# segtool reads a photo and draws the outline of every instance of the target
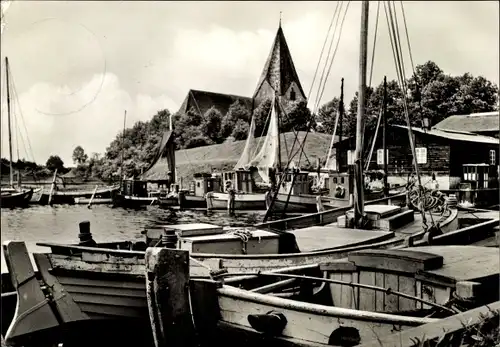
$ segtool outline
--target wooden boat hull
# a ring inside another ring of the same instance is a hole
[[[292,212],[311,213],[318,212],[317,195],[290,195],[290,197],[286,194],[279,193],[277,196],[273,206],[273,211],[277,212],[281,212],[285,211],[285,205],[287,212]],[[325,209],[331,209],[339,207],[349,206],[349,200],[333,199],[326,197],[322,197],[321,201]]]
[[[354,340],[351,345],[363,344],[411,327],[432,322],[418,316],[428,315],[433,307],[439,306],[439,310],[451,301],[456,301],[454,293],[465,299],[472,308],[498,301],[498,296],[500,274],[498,249],[486,249],[472,246],[428,246],[401,250],[371,250],[351,253],[347,259],[318,266],[324,274],[315,277],[323,282],[315,293],[306,294],[303,288],[290,292],[297,300],[285,299],[284,287],[297,285],[290,278],[257,286],[250,283],[237,282],[229,286],[212,284],[212,294],[207,296],[208,289],[198,293],[201,299],[191,297],[194,303],[210,299],[215,301],[212,319],[228,331],[242,335],[264,333],[277,345],[289,343],[297,346],[344,345],[347,336]],[[294,281],[306,275],[303,269]],[[157,316],[162,317],[161,308],[156,308]],[[236,288],[236,285],[244,286],[245,290]],[[478,260],[471,263],[471,258]],[[205,283],[204,288],[211,288]],[[150,305],[150,310],[156,309]],[[321,291],[326,295],[320,296]]]
[[[74,200],[74,204],[88,205],[91,201],[92,203],[92,205],[105,204],[112,204],[113,200],[112,198],[93,198],[95,199],[87,198],[75,198]]]
[[[159,199],[156,197],[141,197],[131,196],[120,194],[116,194],[113,198],[113,207],[134,208],[141,208],[157,204]]]
[[[265,198],[266,194],[235,194],[234,210],[266,210]],[[228,193],[214,193],[211,197],[211,201],[212,209],[219,210],[223,210],[227,209],[228,201]]]
[[[24,207],[28,206],[32,197],[33,193],[33,188],[28,190],[19,191],[4,193],[3,192],[0,198],[0,204],[1,208],[7,208]]]
[[[119,191],[119,187],[110,187],[108,188],[102,188],[97,190],[94,194],[94,190],[82,191],[57,191],[52,193],[51,204],[75,204],[75,198],[84,199],[89,199],[94,195],[95,199],[111,199],[114,194]],[[40,196],[39,201],[36,203],[43,205],[47,205],[49,202],[50,192],[43,192]]]

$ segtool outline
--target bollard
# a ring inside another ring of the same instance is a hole
[[[162,244],[165,248],[169,248],[173,249],[177,248],[177,239],[176,230],[171,228],[165,227],[164,232],[162,236]]]
[[[79,232],[78,236],[80,240],[79,245],[82,246],[93,247],[97,246],[97,244],[95,240],[94,240],[90,231],[90,222],[88,221],[84,221],[80,223],[79,224],[79,228],[80,234]]]

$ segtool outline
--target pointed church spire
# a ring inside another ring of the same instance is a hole
[[[278,29],[270,53],[266,62],[253,97],[258,103],[267,98],[271,98],[275,93],[279,96],[292,101],[299,100],[307,100],[303,90],[290,53],[281,25],[281,11],[280,13],[280,20]]]

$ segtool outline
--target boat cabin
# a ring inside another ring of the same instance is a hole
[[[190,187],[190,192],[196,196],[205,196],[206,193],[211,192],[220,192],[221,190],[220,177],[213,177],[212,175],[205,173],[201,174],[195,175],[194,180]]]
[[[250,170],[239,169],[234,171],[226,171],[222,173],[223,190],[227,191],[229,187],[237,191],[248,193],[254,193],[254,183],[251,172]]]
[[[123,180],[121,188],[121,193],[124,195],[129,196],[144,197],[148,197],[147,183],[146,181],[136,180]]]
[[[301,172],[297,170],[291,169],[286,172],[285,177],[280,187],[279,192],[283,194],[289,194],[290,190],[292,195],[310,194],[310,182],[308,177],[310,173],[306,172]],[[295,179],[292,187],[292,182],[295,174]],[[276,180],[279,181],[279,178]]]
[[[349,199],[349,197],[353,192],[354,188],[353,184],[352,175],[346,172],[330,172],[329,177],[325,179],[327,183],[327,187],[329,190],[329,195],[336,198],[341,199]]]

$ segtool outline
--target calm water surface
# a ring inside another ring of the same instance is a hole
[[[197,222],[217,224],[223,226],[238,226],[251,225],[262,220],[265,212],[259,211],[239,213],[233,218],[227,216],[226,211],[214,212],[209,215],[203,211],[174,211],[166,210],[153,206],[143,210],[133,210],[118,208],[114,208],[104,205],[96,205],[89,209],[84,205],[57,205],[52,207],[48,206],[32,206],[22,209],[1,209],[1,236],[2,242],[9,240],[25,241],[29,252],[46,252],[51,250],[47,248],[36,246],[36,242],[78,243],[78,223],[85,220],[90,221],[91,229],[94,238],[97,242],[116,241],[135,239],[143,239],[142,230],[155,226],[162,225]],[[2,246],[1,257],[1,272],[7,272]]]

